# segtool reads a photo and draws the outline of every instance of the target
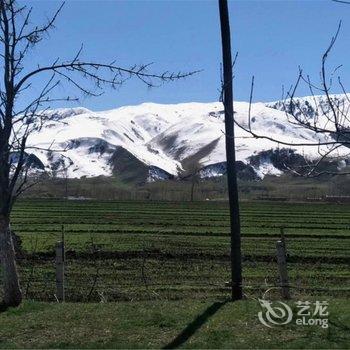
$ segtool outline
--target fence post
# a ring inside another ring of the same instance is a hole
[[[286,248],[285,244],[286,243],[281,240],[276,241],[277,256],[277,260],[280,277],[281,291],[281,295],[283,299],[289,299],[291,298],[289,290],[289,283],[287,267],[286,258]]]
[[[281,237],[280,239],[282,242],[284,246],[284,248],[286,251],[285,240],[284,227],[280,227],[280,237]]]
[[[56,267],[56,295],[58,302],[64,302],[65,300],[64,279],[65,265],[64,267],[65,261],[64,243],[62,242],[57,242],[55,249],[56,255],[56,259],[55,263]]]

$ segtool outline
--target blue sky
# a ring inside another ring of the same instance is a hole
[[[56,24],[56,28],[45,42],[41,43],[30,58],[30,64],[51,62],[58,56],[64,59],[72,57],[80,46],[84,42],[84,58],[108,63],[115,58],[121,66],[153,62],[155,71],[188,71],[202,69],[201,73],[185,80],[167,84],[159,88],[149,89],[136,80],[129,81],[117,91],[106,90],[103,96],[96,98],[82,98],[79,104],[96,111],[145,102],[176,103],[193,101],[204,102],[217,101],[219,96],[221,51],[220,42],[220,32],[217,2],[213,0],[131,1],[103,1],[68,0]],[[344,64],[340,72],[345,86],[350,87],[350,5],[344,5],[327,0],[281,1],[237,1],[229,2],[232,36],[232,50],[238,51],[239,55],[235,71],[234,94],[236,100],[249,100],[251,75],[255,75],[256,81],[254,95],[255,101],[266,101],[280,99],[282,85],[288,86],[295,81],[299,65],[317,81],[321,57],[338,25],[339,20],[343,20],[342,30],[329,62],[330,68]],[[34,7],[33,23],[47,17],[59,6],[60,1],[20,1]],[[64,86],[57,91],[57,95],[71,93],[71,88]],[[309,94],[306,87],[299,90],[299,95]],[[37,87],[44,81],[36,81]]]

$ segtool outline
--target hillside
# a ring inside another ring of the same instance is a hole
[[[186,103],[169,105],[149,103],[124,107],[107,111],[94,112],[84,108],[58,109],[48,111],[51,121],[45,124],[39,133],[33,133],[28,140],[29,146],[36,146],[32,151],[33,164],[57,176],[64,176],[63,169],[68,167],[67,173],[68,177],[75,178],[119,174],[129,179],[140,181],[163,179],[180,176],[195,169],[201,169],[202,178],[220,175],[225,172],[225,151],[223,107],[221,103]],[[296,153],[310,159],[318,156],[318,147],[293,147],[294,151],[281,150],[277,144],[265,139],[256,140],[240,128],[236,128],[237,158],[242,169],[252,177],[263,177],[267,174],[281,174],[284,168],[271,158],[294,157]],[[313,143],[326,140],[324,135],[319,135],[288,123],[284,106],[280,101],[271,103],[253,103],[251,110],[251,126],[256,133],[292,143]],[[324,108],[324,96],[316,100],[309,98],[300,98],[300,106],[310,112],[310,119],[314,116],[318,108]],[[247,126],[249,102],[235,102],[235,117],[239,124]],[[346,155],[346,149],[339,149],[339,155]],[[345,108],[348,103],[345,97],[341,100]],[[55,151],[43,150],[50,148]]]

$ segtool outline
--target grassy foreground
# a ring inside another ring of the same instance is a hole
[[[258,302],[254,300],[244,301],[234,303],[226,302],[184,300],[180,301],[132,302],[97,304],[68,303],[62,304],[26,302],[19,309],[12,309],[0,315],[0,348],[162,348],[166,347],[171,348],[294,348],[350,348],[350,305],[345,300],[331,299],[329,308],[330,314],[329,318],[330,326],[327,330],[317,326],[305,326],[289,325],[271,329],[260,324],[257,315],[260,310]]]

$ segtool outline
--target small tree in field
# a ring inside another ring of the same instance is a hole
[[[0,257],[2,268],[3,289],[4,293],[2,307],[16,306],[21,303],[22,297],[16,264],[10,225],[10,216],[13,205],[18,196],[30,186],[27,182],[31,165],[29,151],[26,144],[28,136],[34,131],[40,131],[43,125],[53,117],[45,114],[45,109],[49,108],[51,102],[58,101],[71,101],[76,99],[69,97],[62,98],[52,95],[62,80],[71,85],[84,94],[90,96],[98,96],[104,86],[116,88],[132,77],[138,78],[141,82],[151,87],[163,82],[171,81],[189,76],[195,73],[152,73],[148,71],[149,65],[133,66],[127,68],[118,66],[115,62],[105,63],[81,60],[81,48],[72,59],[63,61],[58,58],[53,62],[28,71],[24,63],[33,48],[47,36],[48,32],[52,29],[61,10],[62,5],[47,23],[40,25],[31,25],[31,16],[32,10],[12,0],[0,0],[0,37],[2,68],[0,73],[2,77],[0,87]],[[24,92],[31,89],[33,80],[39,76],[48,78],[38,94],[30,101],[21,98]],[[81,81],[86,81],[86,85],[82,85]]]

